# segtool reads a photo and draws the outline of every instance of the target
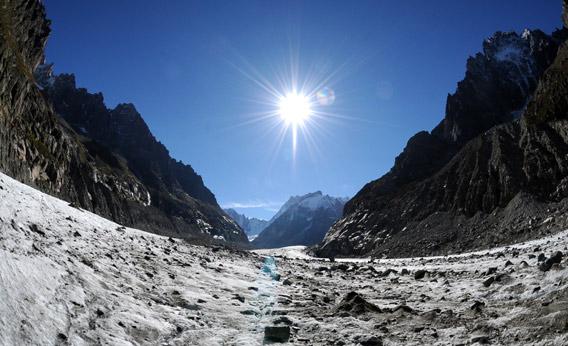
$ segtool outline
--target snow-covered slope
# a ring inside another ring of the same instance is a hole
[[[100,344],[109,345],[148,345],[169,344],[190,345],[261,344],[263,337],[263,311],[273,304],[273,281],[258,269],[261,259],[248,253],[193,246],[182,241],[125,228],[89,212],[77,209],[60,200],[46,195],[0,173],[0,345],[51,345],[68,343],[74,345]]]

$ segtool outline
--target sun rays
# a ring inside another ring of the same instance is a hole
[[[254,111],[247,112],[245,119],[234,126],[238,127],[258,125],[263,125],[258,137],[264,145],[263,150],[272,152],[271,167],[278,155],[282,151],[287,138],[290,142],[291,163],[295,164],[298,151],[305,151],[313,161],[317,161],[323,152],[319,146],[324,138],[332,135],[331,126],[335,126],[359,119],[350,115],[337,113],[337,105],[341,100],[341,95],[335,91],[335,87],[349,64],[345,63],[334,69],[330,67],[331,63],[308,64],[304,62],[300,64],[298,49],[290,48],[290,53],[283,63],[274,65],[262,66],[262,70],[258,67],[249,63],[243,56],[232,50],[233,59],[227,62],[255,86],[254,96],[240,99],[254,105]]]

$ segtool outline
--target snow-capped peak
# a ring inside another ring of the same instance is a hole
[[[527,42],[530,37],[531,33],[529,30],[525,30],[522,35],[518,35],[516,32],[498,32],[484,42],[484,52],[487,57],[501,62],[504,61],[508,61],[518,63],[524,60],[532,60],[530,53],[529,43]]]
[[[322,208],[328,208],[332,206],[337,202],[338,198],[335,198],[328,195],[323,195],[320,190],[314,193],[306,195],[298,204],[298,206],[312,210],[316,210]]]
[[[325,209],[328,208],[332,208],[339,204],[343,204],[349,199],[344,197],[333,197],[328,195],[324,195],[320,190],[315,192],[300,196],[293,196],[289,198],[289,199],[272,218],[271,222],[275,220],[285,213],[293,208],[299,209],[300,208],[310,210],[316,210],[321,208]]]

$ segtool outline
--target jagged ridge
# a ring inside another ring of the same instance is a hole
[[[550,209],[559,213],[564,209],[567,144],[565,120],[534,126],[516,118],[516,114],[522,113],[541,80],[538,90],[542,90],[548,76],[564,77],[551,71],[563,57],[564,46],[557,55],[558,48],[567,33],[560,31],[548,36],[539,31],[526,31],[521,35],[510,33],[498,33],[484,42],[484,53],[469,59],[465,79],[458,84],[456,93],[448,96],[445,119],[430,133],[422,132],[411,138],[390,172],[378,180],[368,184],[346,205],[343,218],[332,227],[318,251],[320,255],[360,255],[369,254],[395,256],[439,254],[511,242],[533,237],[552,228],[565,226],[565,220],[553,218],[542,224],[542,209]],[[538,96],[526,108],[530,110],[538,100]],[[567,91],[558,91],[563,96]]]

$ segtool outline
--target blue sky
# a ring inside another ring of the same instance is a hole
[[[561,0],[476,1],[328,1],[227,1],[78,1],[46,0],[47,13],[52,22],[52,33],[47,46],[47,59],[55,64],[56,73],[75,72],[78,85],[94,92],[102,92],[109,108],[121,102],[133,102],[158,139],[168,147],[172,156],[192,165],[223,206],[232,206],[250,216],[269,218],[288,197],[318,190],[337,196],[353,196],[363,185],[387,172],[411,135],[419,131],[432,129],[443,117],[446,97],[464,76],[466,59],[480,50],[483,39],[495,32],[539,28],[548,33],[560,26]],[[300,132],[295,157],[292,152],[291,135],[288,131],[277,151],[280,128],[276,118],[264,119],[259,115],[274,111],[277,100],[255,82],[277,86],[280,79],[290,80],[290,62],[297,66],[299,81],[327,80],[323,86],[333,89],[337,98],[331,106],[314,105],[313,110],[322,114],[305,125],[311,134],[310,141]]]

